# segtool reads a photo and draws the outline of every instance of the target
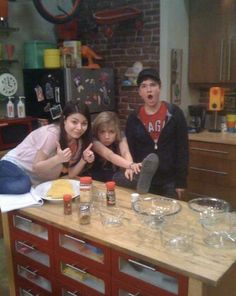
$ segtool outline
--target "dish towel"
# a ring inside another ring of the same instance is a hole
[[[1,211],[2,213],[26,207],[35,206],[42,206],[43,204],[44,203],[42,198],[35,193],[35,189],[33,188],[30,189],[32,190],[28,193],[24,194],[17,194],[13,195],[9,194],[0,194],[0,205]]]

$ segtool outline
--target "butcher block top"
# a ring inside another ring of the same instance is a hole
[[[124,209],[125,213],[125,217],[123,225],[118,227],[106,227],[101,224],[99,213],[94,210],[90,225],[80,225],[78,221],[78,217],[75,204],[73,204],[73,212],[71,216],[65,216],[63,213],[63,204],[46,202],[42,207],[33,207],[20,210],[20,212],[38,220],[44,222],[70,232],[93,240],[104,244],[110,247],[121,251],[162,267],[182,274],[211,286],[217,286],[220,282],[226,272],[234,265],[236,258],[236,249],[216,249],[206,246],[203,241],[201,225],[199,223],[196,215],[188,208],[188,204],[184,202],[180,202],[182,206],[182,210],[176,215],[176,219],[180,220],[189,224],[194,228],[194,242],[193,249],[188,252],[183,253],[165,249],[161,244],[159,231],[150,229],[141,222],[138,216],[131,208],[130,198],[131,190],[118,187],[116,189],[117,205]],[[94,190],[105,191],[105,184],[94,181]]]
[[[189,140],[201,141],[203,142],[216,143],[234,145],[236,145],[236,133],[232,133],[224,132],[226,133],[218,132],[210,132],[206,130],[203,131],[199,133],[190,133],[189,136]]]

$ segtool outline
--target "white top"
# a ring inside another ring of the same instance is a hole
[[[15,164],[25,171],[29,176],[33,184],[36,184],[45,181],[40,178],[32,172],[32,168],[35,157],[38,150],[42,150],[44,153],[50,157],[56,154],[57,143],[59,139],[60,130],[58,125],[53,124],[43,126],[33,131],[16,147],[8,152],[1,160],[6,160],[11,162]]]

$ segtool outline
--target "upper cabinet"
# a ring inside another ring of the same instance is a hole
[[[194,84],[217,84],[226,85],[236,83],[236,1],[232,0],[190,0],[189,41],[189,83]]]

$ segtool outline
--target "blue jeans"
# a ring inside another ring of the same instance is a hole
[[[31,188],[31,182],[29,176],[21,169],[16,165],[11,162],[4,160],[0,160],[0,194],[23,194],[29,192]]]

